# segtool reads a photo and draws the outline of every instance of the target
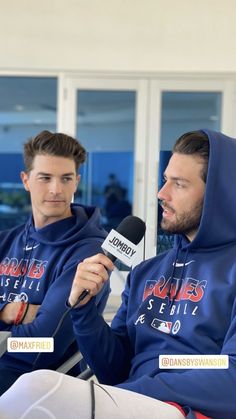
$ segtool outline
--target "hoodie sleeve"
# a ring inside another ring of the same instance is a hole
[[[229,356],[229,369],[198,369],[182,370],[182,372],[159,372],[155,375],[151,376],[146,375],[133,382],[119,383],[118,387],[143,394],[163,401],[170,401],[175,402],[183,406],[188,406],[197,411],[201,411],[202,413],[215,419],[234,419],[236,416],[235,390],[236,383],[236,310],[234,310],[233,318],[220,354]]]
[[[122,304],[115,317],[116,321],[116,326],[115,331],[106,323],[102,316],[98,314],[98,310],[92,298],[87,304],[71,311],[74,328],[74,331],[78,345],[87,363],[93,371],[100,382],[112,385],[122,382],[128,378],[131,365],[131,360],[133,355],[126,326],[126,306],[128,293],[126,288],[122,295]],[[98,351],[93,349],[98,347]]]
[[[33,322],[16,326],[14,325],[7,329],[12,332],[12,337],[51,337],[55,331],[60,320],[67,308],[65,304],[68,298],[77,266],[79,262],[77,259],[59,276],[49,288],[46,294],[38,312]],[[54,353],[42,353],[36,365],[37,368],[45,368],[58,362],[74,340],[73,328],[70,315],[67,315],[64,320],[54,339]],[[17,365],[24,365],[20,363],[34,364],[38,353],[12,353],[9,355],[13,358],[21,362]],[[108,284],[97,297],[95,302],[98,306],[103,308],[109,293],[109,284]],[[7,362],[7,352],[4,356]],[[84,259],[89,253],[87,251],[87,255],[83,254]]]

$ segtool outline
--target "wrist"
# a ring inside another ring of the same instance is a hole
[[[23,319],[25,318],[27,311],[28,311],[29,303],[23,302],[21,302],[21,304],[14,321],[14,325],[16,326],[22,323]]]
[[[29,305],[30,305],[28,301],[26,304],[26,305],[23,316],[22,317],[20,322],[22,325],[23,322],[26,318],[27,312],[28,314]]]

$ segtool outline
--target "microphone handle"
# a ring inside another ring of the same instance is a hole
[[[76,303],[76,305],[80,302],[89,294],[89,290],[84,290],[79,297]]]
[[[103,249],[104,254],[114,263],[116,261],[117,257],[107,251]]]

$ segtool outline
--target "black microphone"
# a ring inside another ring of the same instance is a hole
[[[115,231],[117,232],[126,239],[133,243],[135,245],[136,245],[141,241],[144,236],[146,229],[146,225],[144,221],[139,218],[140,217],[130,215],[123,219],[116,229]],[[76,305],[81,301],[89,294],[89,290],[84,290],[78,299]],[[110,252],[103,250],[105,254],[112,262],[116,261],[117,257],[110,253]]]
[[[141,241],[144,236],[146,230],[146,226],[143,220],[142,221],[139,217],[130,215],[123,219],[116,229],[115,231],[131,242],[135,245],[136,245]],[[115,262],[117,258],[116,256],[109,252],[104,250],[104,252],[109,259],[113,262]]]

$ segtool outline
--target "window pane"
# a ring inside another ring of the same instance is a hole
[[[186,132],[206,128],[214,130],[220,130],[221,106],[222,94],[218,92],[163,92],[162,97],[161,135],[161,142],[160,159],[158,181],[158,191],[162,185],[163,173],[168,163],[173,145],[179,136]],[[157,254],[167,249],[173,245],[173,235],[165,234],[161,229],[160,224],[162,213],[161,205],[158,205],[158,227]]]
[[[134,163],[133,159],[134,139],[135,92],[117,91],[79,90],[77,94],[77,133],[78,137],[88,152],[88,159],[86,165],[82,165],[82,171],[81,184],[76,199],[81,202],[88,205],[95,205],[100,207],[102,212],[104,226],[109,230],[116,227],[123,218],[132,213],[133,185],[133,179]]]
[[[57,78],[23,77],[0,77],[0,230],[12,227],[24,221],[29,211],[29,199],[28,195],[23,188],[20,177],[20,172],[23,168],[23,163],[22,154],[23,144],[28,138],[33,136],[45,129],[56,131]]]

